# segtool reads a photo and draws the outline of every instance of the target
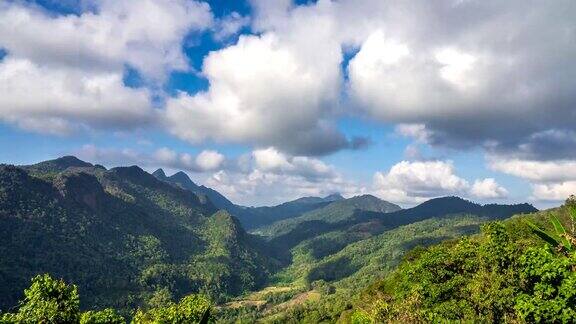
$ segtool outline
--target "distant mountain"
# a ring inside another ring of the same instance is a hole
[[[189,190],[193,192],[205,195],[218,209],[222,209],[227,211],[239,219],[243,227],[250,230],[273,223],[277,221],[298,216],[306,212],[323,207],[332,202],[345,199],[341,195],[336,193],[325,197],[304,197],[275,206],[255,207],[246,207],[234,204],[223,195],[213,189],[195,184],[185,173],[181,171],[167,178],[165,173],[161,168],[152,173],[156,178],[176,185]]]
[[[78,285],[83,297],[81,308],[115,307],[123,309],[156,305],[196,292],[205,294],[218,304],[269,283],[272,277],[297,287],[326,287],[333,284],[341,301],[379,277],[386,275],[406,251],[417,245],[425,245],[476,232],[482,223],[537,210],[529,204],[507,205],[481,205],[456,197],[436,198],[407,210],[368,194],[345,199],[337,193],[324,197],[304,197],[271,207],[245,207],[236,205],[215,190],[195,183],[182,171],[168,177],[161,168],[150,174],[136,166],[107,169],[69,156],[28,166],[0,165],[0,280],[0,311],[14,306],[32,276],[47,273]],[[285,301],[290,295],[270,297],[270,303]],[[330,296],[324,305],[341,304]],[[236,320],[242,311],[233,310],[230,318]],[[243,227],[265,236],[260,237],[247,233]],[[276,309],[292,314],[291,306]],[[248,311],[246,321],[253,322],[255,318]]]
[[[266,281],[268,260],[260,252],[258,240],[244,231],[237,220],[224,211],[216,212],[217,208],[206,197],[161,181],[136,166],[114,168],[109,171],[69,156],[29,166],[19,167],[0,164],[0,277],[0,309],[4,310],[15,305],[21,297],[21,291],[28,286],[30,278],[39,273],[48,273],[78,285],[83,296],[84,308],[114,306],[122,308],[146,305],[164,298],[178,298],[193,292],[203,292],[216,301],[257,287]]]
[[[161,168],[152,173],[157,179],[165,181],[174,184],[190,191],[204,195],[219,209],[228,211],[228,212],[237,217],[241,214],[244,207],[238,206],[233,203],[224,196],[215,190],[204,186],[200,186],[193,182],[184,172],[180,171],[169,177],[167,177],[165,173]]]
[[[55,173],[64,171],[69,168],[78,168],[93,167],[93,165],[87,162],[85,162],[73,156],[65,156],[52,160],[46,161],[32,165],[28,166],[23,166],[21,167],[29,171],[43,173]]]
[[[308,222],[315,222],[319,221],[327,223],[336,223],[346,221],[356,216],[360,212],[370,212],[387,213],[401,210],[400,206],[388,202],[371,195],[354,196],[348,199],[341,199],[329,202],[326,206],[304,213],[299,216],[276,222],[268,226],[260,228],[256,232],[257,234],[272,237],[277,237],[288,233],[297,229],[300,224],[304,224]]]
[[[339,193],[334,193],[336,194],[332,194],[325,197],[312,197],[314,196],[306,197],[298,198],[298,199],[285,203],[286,204],[313,204],[331,202],[335,201],[344,200],[344,196],[343,198]]]
[[[457,197],[446,197],[433,199],[412,208],[401,210],[399,206],[382,201],[375,197],[367,195],[336,202],[325,207],[302,215],[298,217],[275,223],[259,230],[258,234],[267,236],[270,244],[280,251],[284,251],[291,248],[308,239],[331,232],[345,233],[353,229],[362,229],[362,235],[354,235],[342,240],[340,245],[334,245],[333,252],[352,242],[401,226],[428,219],[453,215],[463,214],[489,217],[491,219],[504,219],[516,214],[534,212],[538,210],[529,204],[507,205],[500,205],[492,204],[483,206]],[[287,256],[278,255],[279,259]]]
[[[345,199],[337,193],[326,197],[305,197],[301,198],[274,206],[256,207],[245,208],[242,215],[238,216],[245,227],[255,233],[259,233],[259,228],[272,224],[279,221],[286,220],[298,217],[308,212],[320,209],[336,201]]]
[[[165,173],[163,169],[158,169],[152,173],[153,176],[160,180],[161,180],[165,181],[169,179],[168,178]]]

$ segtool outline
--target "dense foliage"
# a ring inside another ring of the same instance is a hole
[[[515,218],[509,221],[485,224],[480,235],[442,243],[425,249],[417,249],[408,254],[398,269],[368,290],[353,317],[354,322],[386,322],[390,321],[413,322],[475,321],[502,322],[555,322],[572,323],[576,321],[576,256],[572,253],[565,253],[532,234],[532,229],[523,218]],[[565,223],[570,221],[568,214],[569,206],[555,212]],[[533,218],[542,223],[543,214],[537,214]]]
[[[369,195],[364,195],[340,201],[319,209],[288,220],[277,222],[267,227],[259,229],[258,233],[269,235],[268,239],[271,245],[280,250],[290,249],[307,240],[312,239],[327,233],[347,231],[351,228],[369,228],[370,233],[380,233],[401,226],[427,219],[440,217],[452,214],[469,214],[489,217],[493,219],[503,219],[518,213],[533,212],[537,210],[528,204],[510,205],[479,205],[457,197],[448,197],[433,199],[413,208],[400,210],[399,207]],[[353,242],[357,239],[349,236],[348,239],[337,244],[341,245]],[[282,259],[283,255],[277,255],[277,258]]]
[[[318,292],[322,297],[317,300],[310,300],[287,309],[274,312],[274,316],[267,316],[266,320],[274,323],[293,322],[305,322],[314,323],[318,320],[326,322],[335,322],[345,316],[358,300],[363,290],[376,280],[388,275],[400,261],[403,255],[414,247],[434,244],[444,240],[477,232],[481,224],[490,218],[471,215],[448,215],[443,217],[430,219],[399,227],[368,238],[369,233],[364,233],[365,238],[350,244],[335,253],[315,258],[317,243],[310,245],[310,241],[304,242],[293,249],[294,263],[278,275],[279,279],[287,283],[297,283],[307,289]],[[324,242],[329,245],[332,240],[339,236],[347,235],[340,232],[327,235],[331,240]],[[350,231],[366,230],[371,227],[360,227]],[[361,232],[347,234],[361,237]]]
[[[110,308],[98,311],[94,310],[84,312],[80,312],[80,299],[77,286],[67,284],[63,281],[54,279],[47,274],[33,277],[31,287],[25,290],[25,299],[21,303],[17,312],[13,313],[0,314],[0,323],[5,324],[50,323],[85,324],[126,324],[126,319],[115,310]],[[178,303],[169,302],[164,305],[144,310],[138,309],[131,320],[131,324],[150,324],[169,323],[174,324],[207,323],[210,315],[210,301],[201,295],[190,295],[185,297]]]
[[[158,180],[138,167],[117,168],[109,170],[68,157],[28,167],[0,166],[0,275],[0,311],[15,306],[30,278],[42,273],[50,273],[78,285],[83,294],[81,308],[96,308],[114,307],[122,311],[140,306],[152,306],[165,302],[179,299],[188,294],[202,292],[218,302],[259,287],[267,280],[268,262],[259,252],[257,239],[247,234],[230,215],[220,212],[206,199],[191,192]]]
[[[405,210],[372,196],[362,196],[345,199],[338,195],[323,198],[307,197],[277,206],[252,208],[234,205],[212,189],[196,185],[182,172],[167,178],[160,170],[153,176],[136,167],[107,169],[68,157],[25,167],[0,166],[0,265],[0,310],[3,323],[126,323],[182,323],[202,321],[252,323],[258,321],[267,323],[406,322],[482,321],[497,322],[574,322],[575,239],[568,229],[570,204],[554,212],[520,216],[503,222],[486,223],[506,219],[514,214],[536,211],[531,205],[479,205],[457,197],[438,198]],[[266,238],[260,238],[245,232],[239,220],[224,210],[216,211],[223,206]],[[69,286],[42,273],[48,273],[78,285]],[[30,278],[35,278],[22,299],[21,292],[28,284]],[[209,299],[217,303],[208,316]]]

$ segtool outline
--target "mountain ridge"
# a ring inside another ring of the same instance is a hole
[[[216,301],[257,287],[266,281],[269,259],[263,255],[256,238],[245,232],[236,219],[217,209],[210,201],[190,191],[163,182],[136,166],[114,168],[107,170],[84,164],[64,165],[57,163],[44,163],[39,166],[21,167],[0,165],[0,252],[4,257],[0,259],[0,280],[7,285],[0,285],[0,309],[6,309],[15,304],[29,279],[38,273],[50,273],[77,284],[84,293],[84,307],[106,307],[145,306],[159,294],[169,295],[177,298],[195,292],[204,292]]]

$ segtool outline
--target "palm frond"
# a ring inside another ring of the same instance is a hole
[[[200,319],[199,324],[208,324],[210,316],[210,307],[208,307],[203,314],[202,318]]]
[[[549,244],[555,247],[562,245],[560,237],[557,237],[556,235],[548,233],[545,231],[541,229],[535,224],[529,221],[526,221],[527,225],[531,228],[532,232],[538,236],[543,240]]]
[[[561,244],[568,250],[572,250],[572,245],[570,241],[568,240],[567,236],[567,232],[565,228],[561,223],[555,215],[551,216],[551,222],[555,229],[556,233],[560,239]]]

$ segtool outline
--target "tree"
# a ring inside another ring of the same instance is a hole
[[[125,324],[126,322],[124,318],[120,315],[113,309],[109,308],[99,311],[91,311],[85,312],[81,315],[80,320],[80,324]]]
[[[31,286],[24,292],[25,298],[16,314],[4,314],[1,320],[4,323],[41,323],[45,324],[52,323],[77,323],[79,320],[79,297],[76,285],[68,285],[62,280],[53,279],[50,275],[45,274],[33,277]]]
[[[169,323],[174,324],[197,323],[207,323],[210,316],[210,301],[202,295],[190,295],[185,297],[178,303],[170,303],[167,305],[153,308],[147,311],[138,310],[132,321],[132,324],[147,324],[151,323],[158,324]]]
[[[542,229],[530,221],[527,221],[528,226],[532,229],[533,233],[540,237],[543,240],[561,252],[567,255],[576,252],[576,237],[575,233],[576,215],[576,197],[572,194],[566,201],[565,206],[568,210],[570,214],[571,226],[570,232],[567,230],[559,220],[556,215],[550,215],[550,221],[554,229],[553,231],[547,231]]]

